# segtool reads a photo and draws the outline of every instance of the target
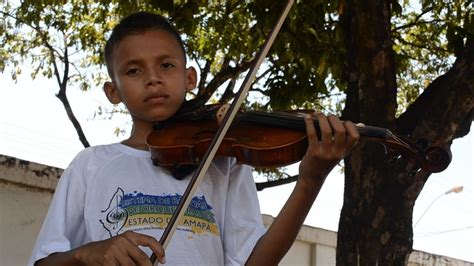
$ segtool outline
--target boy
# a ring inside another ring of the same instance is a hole
[[[185,92],[193,89],[197,82],[197,73],[192,67],[186,68],[186,57],[183,44],[177,31],[161,16],[140,11],[125,18],[115,28],[105,47],[106,64],[111,81],[104,84],[104,92],[112,104],[124,103],[132,116],[133,128],[129,138],[120,143],[89,148],[79,153],[66,170],[60,180],[30,260],[31,265],[150,265],[149,256],[153,252],[161,263],[184,265],[210,265],[277,264],[291,246],[328,173],[349,151],[360,136],[352,122],[342,122],[335,116],[313,115],[319,120],[321,139],[317,137],[311,115],[306,118],[307,133],[309,141],[308,150],[300,165],[299,179],[292,194],[271,227],[267,231],[263,227],[254,183],[249,166],[235,165],[235,160],[230,158],[216,158],[210,168],[171,240],[166,252],[157,241],[160,237],[189,180],[189,176],[183,180],[174,179],[167,170],[152,165],[146,139],[152,130],[152,122],[166,120],[173,115],[184,102]]]

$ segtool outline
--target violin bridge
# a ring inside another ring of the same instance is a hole
[[[230,105],[228,104],[224,104],[220,107],[219,107],[216,113],[216,119],[218,124],[220,125],[222,122],[226,114],[230,107]]]

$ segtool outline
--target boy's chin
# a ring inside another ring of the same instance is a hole
[[[154,123],[155,122],[162,122],[167,120],[173,117],[175,113],[175,111],[173,112],[168,111],[170,110],[166,110],[164,113],[162,109],[161,112],[159,112],[151,113],[149,121]]]
[[[134,124],[138,123],[141,124],[145,123],[145,124],[149,123],[153,125],[153,124],[162,122],[167,120],[172,117],[170,116],[172,115],[151,115],[149,114],[145,116],[133,116],[132,114],[132,119]]]

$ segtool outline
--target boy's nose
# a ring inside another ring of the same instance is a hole
[[[151,71],[146,81],[146,86],[152,86],[160,84],[163,82],[158,72],[156,71]]]

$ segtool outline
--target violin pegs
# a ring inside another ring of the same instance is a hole
[[[406,167],[408,174],[408,176],[413,177],[417,175],[421,170],[421,167],[417,166],[419,165],[414,164],[411,162],[409,164],[408,162],[407,169]]]
[[[408,175],[410,177],[414,177],[419,173],[421,169],[420,168],[409,172]]]
[[[401,158],[401,155],[395,154],[391,156],[388,156],[388,162],[389,164],[393,164]]]

